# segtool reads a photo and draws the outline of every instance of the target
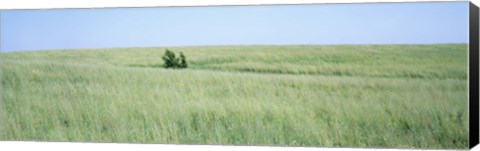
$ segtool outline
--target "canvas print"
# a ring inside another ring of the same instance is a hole
[[[69,9],[0,10],[1,23],[1,140],[94,142],[176,144],[333,147],[385,148],[468,149],[468,2],[427,2],[421,3],[304,4],[295,5],[216,6],[178,7]]]

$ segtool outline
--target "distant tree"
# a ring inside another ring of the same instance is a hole
[[[162,59],[164,62],[164,67],[167,68],[177,68],[179,64],[178,63],[177,58],[176,58],[174,53],[167,49],[166,50],[164,56],[163,55]]]
[[[164,65],[162,65],[166,68],[187,68],[188,66],[185,55],[181,52],[180,53],[180,58],[176,58],[175,53],[167,49],[166,50],[164,56],[162,58],[163,62],[164,60]]]
[[[188,67],[188,63],[187,63],[185,55],[181,52],[180,53],[180,68],[187,68]]]

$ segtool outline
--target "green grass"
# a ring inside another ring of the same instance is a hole
[[[138,48],[37,51],[2,53],[2,140],[29,140],[107,142],[156,143],[259,145],[344,147],[445,148],[468,149],[467,58],[467,44],[451,44],[446,45],[342,45],[320,46],[227,46],[171,47],[174,52],[182,51],[189,61],[189,69],[173,70],[161,68],[164,48]]]

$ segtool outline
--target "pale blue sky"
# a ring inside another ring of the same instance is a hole
[[[1,10],[0,15],[0,33],[1,51],[64,49],[95,48],[127,47],[177,46],[210,45],[276,44],[280,45],[293,44],[419,44],[442,43],[468,43],[468,2],[429,2],[425,3],[388,3],[289,5],[235,6],[187,7],[131,8],[85,9],[27,10]]]

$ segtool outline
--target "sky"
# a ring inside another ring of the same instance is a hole
[[[28,50],[39,50],[101,48],[136,47],[179,46],[218,45],[275,45],[308,44],[317,45],[330,44],[426,44],[449,43],[468,43],[468,2],[425,2],[421,3],[391,3],[335,4],[235,6],[187,7],[124,8],[72,9],[30,10],[0,10],[0,52],[6,52]]]

